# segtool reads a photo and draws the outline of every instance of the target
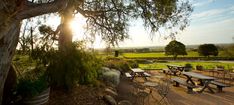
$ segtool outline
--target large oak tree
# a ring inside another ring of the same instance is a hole
[[[0,103],[2,102],[2,98],[4,83],[8,73],[10,67],[11,61],[15,51],[19,38],[19,34],[22,20],[25,19],[45,14],[54,13],[59,13],[61,17],[61,23],[59,39],[60,49],[62,50],[67,44],[71,42],[72,36],[68,23],[76,13],[80,13],[82,15],[87,18],[87,30],[90,35],[100,35],[108,43],[114,45],[128,37],[127,30],[128,32],[129,21],[136,19],[142,19],[145,27],[147,27],[153,31],[151,32],[157,32],[161,28],[165,29],[170,30],[172,36],[173,35],[178,32],[173,30],[183,30],[188,24],[188,18],[192,10],[191,6],[187,0],[1,0],[0,3],[0,45]]]
[[[175,40],[172,40],[167,46],[166,44],[165,50],[165,54],[168,55],[172,55],[174,59],[176,59],[178,55],[187,55],[186,48],[186,46],[182,43]]]

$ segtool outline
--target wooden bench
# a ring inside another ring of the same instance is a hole
[[[147,77],[151,77],[151,74],[150,74],[146,72],[144,72],[144,76]]]
[[[126,77],[128,78],[132,78],[132,75],[129,73],[125,73]]]
[[[189,93],[193,93],[193,88],[197,87],[196,86],[190,83],[187,83],[186,80],[178,77],[174,78],[172,78],[172,81],[176,83],[175,84],[174,86],[179,87],[180,84],[186,86],[188,90],[187,92]]]
[[[222,92],[222,89],[226,87],[230,87],[231,86],[217,81],[211,81],[211,84],[216,85],[218,90],[218,92]]]

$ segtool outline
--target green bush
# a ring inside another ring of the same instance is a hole
[[[118,70],[122,73],[127,72],[131,69],[127,61],[126,61],[122,59],[113,59],[115,60],[111,59],[113,60],[107,60],[104,65],[104,66],[114,69]]]
[[[46,69],[41,66],[37,66],[34,70],[24,73],[20,78],[19,76],[17,87],[17,93],[24,97],[31,97],[36,95],[40,93],[46,89],[48,88],[49,84],[47,79],[48,79],[44,69]]]
[[[90,84],[94,83],[97,78],[97,70],[99,70],[101,66],[102,62],[100,59],[96,58],[96,54],[92,52],[85,51],[81,45],[77,43],[73,43],[73,44],[67,46],[65,51],[55,50],[51,49],[47,51],[42,47],[42,48],[38,48],[34,54],[34,59],[36,59],[45,65],[48,65],[47,69],[49,77],[50,77],[50,84],[54,87],[62,87],[66,89],[70,89],[76,85],[77,84]]]
[[[196,65],[196,70],[203,70],[204,69],[202,65]]]
[[[192,68],[192,65],[190,63],[186,63],[185,66],[185,67],[190,68]]]
[[[186,63],[184,67],[185,67],[185,71],[188,72],[186,71],[191,71],[193,67],[192,66],[190,63]]]
[[[48,67],[49,75],[53,86],[60,86],[64,87],[68,89],[71,88],[77,84],[77,83],[82,84],[90,84],[94,82],[96,80],[97,76],[97,70],[99,70],[101,66],[101,60],[97,58],[96,58],[95,54],[88,52],[83,51],[85,50],[77,49],[74,44],[66,53],[62,52],[59,52],[59,51],[55,53],[53,58],[51,59],[50,64]]]

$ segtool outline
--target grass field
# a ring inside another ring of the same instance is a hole
[[[164,52],[157,52],[153,53],[123,53],[122,56],[129,58],[150,58],[165,57],[173,57],[171,56],[166,56]],[[193,51],[188,51],[190,52],[186,52],[189,54],[184,56],[180,55],[177,57],[201,57],[198,53]],[[223,56],[219,56],[217,57],[221,57]],[[221,51],[220,53],[222,53]]]
[[[196,67],[196,65],[201,65],[205,68],[203,69],[213,69],[216,65],[220,65],[225,67],[225,69],[232,69],[230,68],[234,67],[234,62],[220,62],[216,61],[218,62],[213,61],[215,62],[209,61],[210,62],[206,61],[200,61],[202,62],[196,61],[185,62],[183,61],[169,61],[171,62],[164,63],[160,63],[144,64],[139,64],[140,68],[145,69],[160,69],[167,68],[167,66],[165,65],[170,64],[179,65],[183,66],[187,63],[190,63],[193,67],[194,70]]]

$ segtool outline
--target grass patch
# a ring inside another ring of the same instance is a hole
[[[180,61],[182,62],[178,61],[172,61],[170,62],[164,63],[160,63],[144,64],[139,64],[139,67],[146,70],[149,69],[160,69],[167,68],[166,64],[167,66],[167,64],[171,64],[183,66],[188,63],[190,63],[193,67],[193,69],[196,69],[196,66],[199,65],[203,66],[205,70],[206,69],[212,69],[216,67],[216,65],[219,65],[224,66],[225,69],[232,69],[230,68],[234,67],[234,63],[222,62],[211,62],[213,61],[205,62],[206,61],[199,62],[193,61],[195,62],[190,61],[192,62],[188,62]]]
[[[173,57],[171,56],[166,56],[164,52],[154,52],[150,53],[122,53],[122,56],[128,58],[153,58],[168,57]],[[190,51],[186,52],[189,54],[187,55],[183,55],[185,56],[180,55],[177,57],[202,57],[204,56],[199,56],[198,52]],[[220,51],[220,55],[216,57],[224,57],[223,53],[222,55],[221,53],[223,52]]]

